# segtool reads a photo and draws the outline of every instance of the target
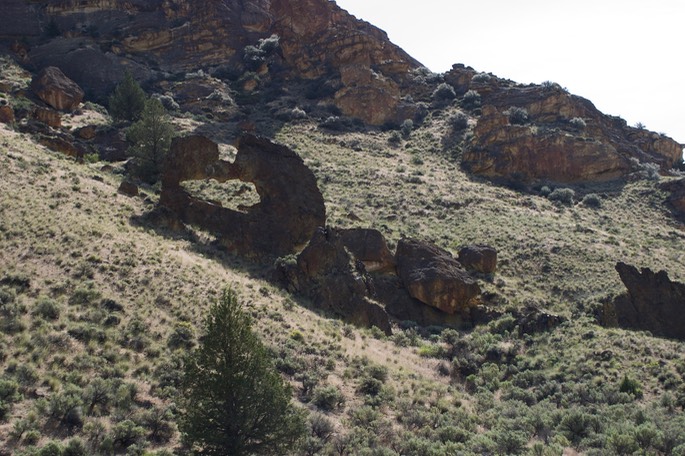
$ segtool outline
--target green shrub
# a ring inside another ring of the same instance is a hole
[[[468,127],[468,116],[460,111],[455,114],[449,119],[449,125],[451,126],[452,132],[457,133],[461,132]]]
[[[586,123],[584,119],[580,117],[575,117],[570,120],[569,123],[572,127],[578,130],[584,130],[586,127]]]
[[[462,99],[462,106],[468,109],[473,109],[477,108],[481,106],[481,95],[477,91],[473,90],[468,90],[464,95]]]
[[[492,78],[491,74],[485,73],[476,73],[472,78],[472,82],[485,83],[489,82]]]
[[[432,94],[432,99],[437,102],[445,102],[453,100],[456,98],[456,93],[453,87],[446,83],[440,83],[437,87]]]
[[[547,198],[552,201],[558,202],[565,205],[570,206],[572,205],[574,201],[575,193],[572,189],[568,188],[557,188],[549,194]]]
[[[413,120],[409,119],[405,119],[402,123],[400,129],[401,133],[403,137],[408,138],[411,134],[412,131],[414,127],[414,123]]]
[[[630,394],[636,398],[642,398],[643,395],[642,390],[639,384],[636,380],[631,378],[625,373],[624,376],[619,387],[619,391]]]
[[[53,299],[48,297],[42,296],[37,301],[32,313],[35,315],[47,320],[56,320],[59,318],[61,310],[59,304]]]
[[[39,450],[37,454],[39,456],[62,456],[63,452],[62,447],[56,442],[49,442]]]
[[[332,411],[340,408],[344,405],[345,401],[344,395],[342,393],[337,387],[331,385],[327,386],[319,386],[314,390],[313,395],[312,403],[318,408],[325,411]]]
[[[131,420],[127,419],[115,425],[112,431],[112,441],[115,448],[126,449],[133,445],[142,441],[146,433],[145,428],[141,427]]]
[[[513,125],[523,125],[529,121],[528,111],[524,108],[518,107],[511,107],[503,113],[509,117],[509,122]]]
[[[587,207],[592,208],[600,208],[602,205],[602,201],[600,197],[598,195],[594,193],[590,193],[590,194],[585,195],[582,200],[582,204]]]
[[[168,338],[167,345],[170,349],[174,350],[179,348],[190,349],[194,347],[194,331],[191,325],[186,322],[182,322],[175,325],[173,331]]]
[[[69,441],[67,445],[62,452],[62,456],[87,456],[88,454],[85,443],[79,438],[74,438]]]

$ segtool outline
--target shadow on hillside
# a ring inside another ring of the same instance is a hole
[[[231,252],[221,245],[213,235],[181,224],[163,209],[155,208],[143,214],[130,217],[129,222],[134,226],[152,230],[158,235],[168,239],[187,241],[189,246],[188,251],[204,258],[218,263],[225,268],[256,281],[263,281],[282,291],[283,295],[289,297],[294,303],[315,313],[320,317],[345,321],[342,317],[329,310],[318,308],[308,297],[288,292],[275,280],[274,267],[275,257],[262,257],[248,258]],[[261,287],[253,290],[254,294],[264,294],[269,291]],[[221,288],[231,285],[226,283],[218,283],[216,288]]]

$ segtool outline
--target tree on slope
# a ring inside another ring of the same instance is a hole
[[[157,181],[161,173],[164,160],[169,150],[172,139],[176,133],[174,128],[165,109],[159,100],[151,98],[146,101],[140,120],[128,128],[126,135],[127,139],[132,145],[129,150],[129,154],[134,158],[134,172],[142,179],[150,183]]]
[[[109,99],[109,113],[115,120],[122,121],[134,121],[139,119],[143,111],[147,97],[143,90],[130,73],[127,71],[122,81],[118,85]]]
[[[180,426],[187,442],[198,455],[282,455],[295,446],[305,430],[303,414],[291,404],[291,390],[273,366],[267,350],[252,331],[250,318],[243,312],[234,292],[225,290],[220,301],[212,306],[206,321],[206,334],[201,343],[187,358],[182,386],[182,413]]]

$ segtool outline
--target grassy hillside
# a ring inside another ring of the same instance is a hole
[[[180,235],[149,226],[144,216],[157,200],[154,188],[144,188],[142,197],[130,198],[116,193],[122,174],[102,163],[80,164],[37,145],[30,138],[0,125],[0,412],[0,447],[5,454],[46,454],[51,441],[76,451],[81,443],[87,454],[183,454],[183,446],[176,428],[176,398],[182,355],[196,343],[207,307],[225,287],[232,287],[254,318],[261,338],[273,349],[276,366],[294,387],[294,398],[309,414],[311,434],[297,454],[443,455],[462,454],[584,454],[685,454],[685,373],[684,344],[641,333],[597,326],[592,315],[600,300],[623,289],[613,265],[618,259],[641,267],[666,268],[673,279],[685,280],[682,228],[669,217],[655,182],[636,178],[625,184],[575,190],[577,201],[586,193],[598,194],[601,206],[556,204],[540,194],[525,194],[468,177],[458,168],[458,141],[446,139],[450,109],[434,112],[405,139],[381,130],[341,133],[326,131],[307,119],[283,125],[274,138],[297,151],[316,175],[326,202],[330,226],[375,228],[383,232],[393,247],[402,235],[426,238],[454,252],[464,243],[487,243],[499,249],[499,271],[481,279],[491,302],[503,310],[531,304],[564,315],[569,321],[549,333],[521,335],[510,315],[470,331],[420,329],[408,322],[398,322],[393,336],[351,326],[315,310],[311,302],[273,287],[267,280],[271,265],[250,263],[214,248],[209,234],[192,230]]]

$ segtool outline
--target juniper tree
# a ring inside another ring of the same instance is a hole
[[[169,120],[168,114],[159,100],[152,98],[146,101],[140,120],[128,128],[126,135],[127,139],[132,145],[129,150],[129,155],[134,157],[134,172],[142,179],[153,184],[159,177],[164,160],[169,149],[175,133],[174,127]]]
[[[185,433],[186,441],[197,454],[238,456],[256,454],[271,455],[283,455],[294,446],[303,434],[305,428],[302,414],[291,403],[291,389],[274,368],[266,348],[252,331],[250,318],[244,313],[234,293],[230,290],[225,290],[219,302],[211,306],[205,325],[206,335],[202,338],[199,346],[187,357],[182,385],[182,413],[180,423],[181,431]]]
[[[118,85],[109,99],[109,113],[115,120],[124,121],[122,120],[133,121],[138,120],[141,116],[144,109],[147,96],[143,90],[133,77],[127,70],[123,79]]]

